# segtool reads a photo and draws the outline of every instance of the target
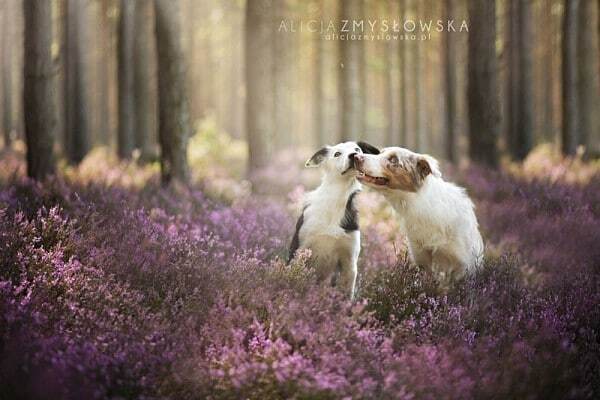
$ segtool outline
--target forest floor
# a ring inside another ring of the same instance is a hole
[[[543,151],[533,154],[524,164],[508,166],[501,172],[472,167],[451,172],[452,179],[465,186],[473,198],[487,248],[486,265],[474,275],[443,288],[432,275],[408,263],[405,247],[391,210],[377,194],[364,192],[360,201],[363,246],[359,265],[358,301],[350,303],[334,289],[318,284],[303,255],[290,265],[283,263],[304,188],[313,188],[317,178],[300,172],[301,161],[291,156],[263,177],[270,184],[270,195],[252,196],[230,157],[192,146],[191,157],[195,183],[190,190],[169,190],[159,187],[157,165],[143,167],[116,161],[101,151],[92,154],[77,168],[62,167],[60,177],[41,185],[25,178],[22,153],[4,151],[0,161],[0,398],[155,398],[274,399],[285,398],[353,399],[449,398],[599,398],[600,389],[600,168],[596,165],[552,157]],[[232,145],[233,152],[242,152],[240,145]]]

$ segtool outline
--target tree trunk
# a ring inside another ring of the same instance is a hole
[[[208,14],[206,0],[182,0],[182,6],[184,11],[182,23],[184,26],[183,30],[185,34],[184,38],[185,42],[186,59],[188,64],[187,82],[191,87],[200,88],[200,90],[194,90],[189,93],[189,101],[190,117],[193,127],[200,120],[207,117],[211,108],[208,103],[212,101],[213,94],[209,93],[209,86],[206,77],[211,75],[211,60],[207,44],[210,31],[210,23],[209,18],[204,18]],[[203,24],[198,24],[198,20],[203,20]]]
[[[106,144],[116,152],[117,144],[119,119],[118,100],[119,95],[118,70],[118,42],[119,26],[118,11],[120,7],[120,0],[106,0],[103,6],[104,20],[106,24],[105,34],[104,57],[100,62],[105,64],[102,70],[102,75],[106,76],[105,88],[106,96],[104,104],[107,115],[100,114],[101,119],[105,119],[106,132],[103,134]],[[150,32],[149,38],[154,38]]]
[[[393,69],[392,64],[392,43],[388,42],[384,44],[383,52],[384,50],[384,70],[383,74],[384,84],[384,104],[385,132],[386,143],[393,143],[395,137],[394,122],[394,115],[393,108],[394,104],[393,97],[393,83],[392,79]]]
[[[29,176],[39,180],[55,172],[55,162],[53,152],[53,147],[57,124],[57,115],[56,70],[52,53],[52,5],[51,1],[25,0],[23,4],[25,26],[24,37],[24,51],[25,66],[24,77],[24,114],[27,149],[27,168]]]
[[[580,118],[580,144],[585,145],[587,150],[590,150],[597,140],[600,133],[600,92],[599,77],[598,73],[599,69],[599,46],[597,33],[598,23],[598,4],[591,0],[584,0],[580,5],[579,13],[578,36],[578,75],[579,75],[577,92],[579,96]]]
[[[135,102],[137,98],[134,89],[134,67],[139,61],[135,60],[134,51],[134,31],[135,27],[134,23],[136,12],[136,2],[129,0],[121,0],[120,9],[118,57],[119,93],[119,118],[118,139],[117,148],[119,157],[124,158],[130,158],[134,148],[135,134],[136,129],[135,122]]]
[[[532,149],[534,141],[534,127],[533,120],[534,108],[533,81],[533,47],[532,14],[531,9],[532,5],[530,0],[519,0],[518,28],[519,30],[518,51],[519,55],[519,80],[518,85],[519,91],[518,96],[520,100],[519,113],[517,127],[517,134],[516,147],[513,152],[513,157],[519,160],[523,160]]]
[[[541,5],[541,20],[540,24],[542,29],[540,34],[547,35],[549,39],[544,43],[542,56],[540,62],[539,72],[533,72],[541,74],[540,85],[540,119],[541,139],[546,142],[552,141],[554,137],[554,114],[553,109],[554,89],[554,80],[555,82],[553,53],[554,47],[554,25],[552,11],[552,5],[554,0],[545,0]]]
[[[69,35],[70,31],[69,4],[69,0],[63,0],[63,5],[61,22],[62,26],[62,79],[61,83],[62,87],[61,96],[62,116],[62,123],[63,125],[61,134],[62,150],[66,160],[70,162],[71,140],[71,136],[70,129],[72,125],[70,113],[70,101],[69,97],[72,93],[71,91],[72,83],[70,79],[71,55]]]
[[[444,32],[443,36],[444,62],[444,76],[445,114],[446,118],[445,123],[446,130],[445,135],[445,155],[448,161],[452,162],[456,162],[455,151],[455,128],[456,106],[456,61],[455,54],[456,50],[455,35],[451,32]],[[445,0],[445,8],[446,20],[450,20],[454,19],[454,0]]]
[[[413,41],[412,46],[412,51],[413,73],[414,107],[414,146],[416,151],[423,151],[423,136],[421,118],[422,106],[421,101],[422,95],[420,86],[424,84],[421,80],[421,57],[422,49],[418,39]],[[413,5],[415,14],[417,20],[422,18],[421,7],[421,0],[415,0]],[[415,29],[415,33],[418,37],[420,34],[419,29]]]
[[[53,18],[53,37],[54,45],[57,50],[57,76],[56,80],[57,102],[57,122],[56,135],[54,139],[56,144],[57,149],[61,157],[66,154],[66,107],[65,103],[66,73],[66,28],[67,0],[56,0],[57,11]]]
[[[228,110],[240,110],[226,120],[226,131],[234,138],[239,139],[243,138],[244,132],[244,128],[243,124],[245,120],[243,106],[243,100],[240,95],[243,84],[243,67],[241,67],[243,55],[243,39],[245,31],[235,28],[230,29],[230,39],[231,43],[230,48],[229,76],[228,91]],[[227,13],[231,18],[230,23],[232,27],[238,27],[243,26],[244,16],[244,11],[240,2],[234,1],[226,1]]]
[[[273,53],[271,89],[273,94],[273,106],[274,120],[273,137],[269,139],[274,145],[273,150],[280,149],[290,142],[294,126],[290,113],[291,108],[291,94],[293,90],[292,70],[294,67],[294,62],[293,51],[297,43],[294,43],[296,35],[278,32],[279,24],[272,21],[290,20],[290,16],[287,9],[287,2],[284,0],[274,0],[273,10],[274,14],[272,19],[269,23],[272,29],[272,33],[270,47]]]
[[[94,81],[95,86],[94,90],[97,101],[97,109],[95,110],[97,115],[97,126],[98,142],[103,145],[109,145],[110,131],[109,125],[110,121],[109,106],[109,89],[110,47],[109,38],[111,33],[109,16],[110,0],[102,0],[98,5],[95,34],[97,38],[94,61],[97,77]]]
[[[497,81],[497,64],[495,48],[496,30],[495,1],[468,0],[470,27],[468,42],[468,86],[467,93],[468,99],[469,129],[469,155],[472,160],[495,168],[498,163],[497,148],[496,144],[499,128],[499,103]]]
[[[187,182],[188,176],[187,149],[188,139],[191,132],[186,92],[185,80],[186,72],[182,50],[180,25],[180,3],[169,0],[155,0],[155,24],[158,61],[159,121],[159,140],[161,147],[161,168],[162,182],[167,185],[173,181]]]
[[[394,68],[392,64],[393,59],[392,54],[394,49],[393,46],[393,41],[389,41],[383,44],[384,60],[384,77],[383,75],[384,83],[384,101],[385,107],[384,107],[386,127],[385,138],[385,142],[390,146],[394,141],[395,136],[394,111],[394,99],[393,90],[395,86],[393,78]],[[387,0],[384,4],[385,8],[384,8],[386,15],[392,15],[392,8],[391,1]]]
[[[313,49],[314,53],[313,62],[314,79],[313,94],[313,128],[316,145],[315,147],[323,146],[325,144],[325,140],[323,132],[323,110],[324,106],[323,95],[323,60],[323,40],[320,34],[314,34],[314,44]],[[323,4],[323,0],[316,0],[320,19],[322,16]]]
[[[2,121],[4,136],[4,142],[5,146],[10,146],[12,142],[12,133],[13,129],[12,122],[12,71],[13,64],[12,45],[13,37],[11,27],[14,25],[10,23],[4,23],[2,26],[2,50],[3,66],[2,73],[3,89],[2,94],[3,98],[2,107]],[[5,21],[11,21],[13,17],[12,14],[13,1],[5,0],[4,5],[5,10],[4,15]]]
[[[4,58],[0,61],[0,117],[3,117],[4,103],[4,78],[3,80],[4,72],[5,65]],[[7,19],[5,16],[6,10],[6,1],[0,1],[0,27],[5,27]],[[4,125],[0,123],[0,130],[2,133],[3,144],[3,148],[10,147],[10,137],[4,129]],[[4,57],[4,51],[7,41],[6,37],[4,34],[4,28],[0,32],[0,56]]]
[[[407,146],[407,133],[408,129],[407,118],[408,114],[407,93],[407,81],[406,77],[407,73],[406,53],[406,41],[399,42],[400,80],[399,88],[400,92],[400,128],[399,137],[400,145]],[[400,0],[400,6],[399,15],[403,17],[406,9],[405,0]]]
[[[67,56],[68,74],[66,75],[67,85],[66,96],[67,130],[67,158],[70,163],[75,164],[80,162],[90,150],[90,139],[92,128],[92,97],[87,83],[90,81],[89,60],[86,56],[87,46],[85,31],[89,18],[87,9],[89,0],[81,0],[79,1],[68,1],[67,22]]]
[[[529,0],[512,0],[511,15],[511,56],[510,75],[513,80],[509,83],[511,87],[511,117],[513,121],[509,137],[509,149],[512,157],[517,160],[522,160],[527,156],[533,145],[533,121],[532,52],[531,5]]]
[[[270,152],[269,138],[273,137],[273,124],[274,126],[271,76],[272,68],[271,38],[272,32],[270,15],[274,0],[248,0],[246,10],[245,60],[246,100],[246,125],[249,154],[249,172],[250,178],[259,169],[267,165]]]
[[[134,57],[136,61],[134,65],[135,121],[135,147],[140,151],[140,161],[149,161],[153,156],[153,144],[156,140],[156,101],[156,48],[153,34],[154,30],[154,9],[152,0],[136,0],[134,47]]]
[[[507,67],[506,90],[505,99],[506,97],[506,146],[510,153],[515,147],[515,133],[517,130],[517,120],[518,112],[517,108],[519,104],[517,83],[518,79],[519,60],[517,48],[518,34],[518,0],[509,0],[507,6],[506,17],[506,43],[505,47],[507,56]]]
[[[580,128],[579,123],[580,119],[579,115],[580,109],[578,103],[578,75],[577,71],[578,51],[577,17],[580,4],[579,0],[565,0],[565,10],[563,24],[563,44],[562,69],[563,91],[563,118],[562,141],[562,150],[565,155],[574,155],[580,142]]]
[[[351,40],[352,33],[362,34],[359,28],[354,33],[351,26],[348,32],[339,32],[347,36],[346,40],[340,40],[341,72],[339,84],[339,96],[341,103],[341,122],[339,136],[339,141],[356,140],[365,133],[365,117],[364,112],[365,104],[364,65],[363,61],[364,53],[364,44],[362,40]],[[363,17],[363,0],[346,0],[340,4],[340,19],[350,21],[350,25],[355,21],[361,21]]]
[[[9,72],[10,88],[8,94],[10,97],[10,118],[11,140],[24,139],[24,118],[23,114],[24,100],[23,96],[24,80],[24,15],[23,0],[6,0],[11,11],[10,12],[9,35],[10,57],[5,61],[10,65]]]

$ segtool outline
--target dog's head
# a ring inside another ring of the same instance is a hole
[[[381,150],[379,154],[363,154],[355,157],[355,164],[356,168],[359,172],[358,179],[362,182],[376,189],[387,189],[400,190],[410,192],[417,192],[429,176],[441,177],[438,161],[429,155],[415,153],[407,149],[399,147],[389,147]]]
[[[317,151],[310,159],[306,161],[305,166],[311,168],[319,168],[323,170],[324,174],[352,178],[356,177],[357,172],[355,168],[355,158],[357,155],[370,154],[376,154],[380,151],[376,147],[364,142],[345,142],[332,146],[326,146]]]

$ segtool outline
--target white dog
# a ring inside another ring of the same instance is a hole
[[[410,256],[414,263],[432,268],[448,276],[458,275],[476,268],[481,262],[484,248],[472,202],[466,193],[465,189],[443,180],[437,160],[430,156],[416,153],[400,147],[383,148],[378,155],[359,155],[355,157],[356,168],[360,171],[359,180],[382,193],[397,211],[400,217],[401,226],[407,238]]]
[[[378,150],[365,143],[346,142],[331,146],[326,146],[315,153],[306,163],[306,167],[320,168],[322,172],[322,181],[319,187],[306,195],[302,213],[297,222],[296,229],[290,246],[289,261],[293,258],[298,249],[307,248],[311,250],[311,263],[317,270],[317,274],[320,280],[330,279],[353,298],[357,274],[357,263],[360,250],[360,236],[357,211],[354,202],[356,195],[361,191],[361,184],[356,180],[357,172],[354,166],[354,158],[361,154]]]

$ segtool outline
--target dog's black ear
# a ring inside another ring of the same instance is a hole
[[[360,140],[357,144],[364,154],[376,154],[374,155],[380,154],[380,150],[374,146],[368,143],[361,141]]]
[[[311,158],[306,161],[305,166],[306,167],[312,168],[313,167],[317,167],[324,161],[327,156],[329,151],[328,147],[323,147],[314,154]]]

